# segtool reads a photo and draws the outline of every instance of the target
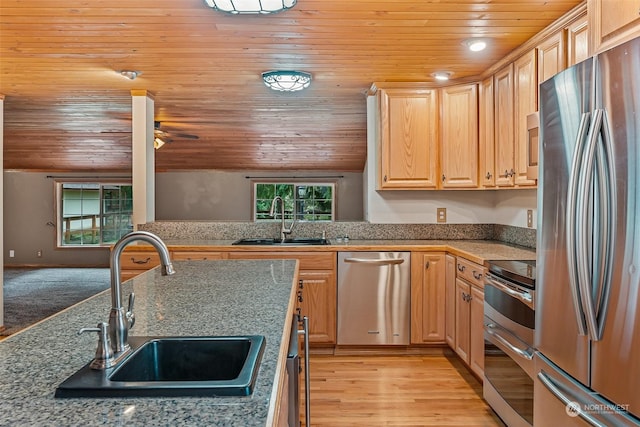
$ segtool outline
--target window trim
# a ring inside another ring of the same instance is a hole
[[[307,178],[302,180],[298,179],[286,179],[278,178],[274,179],[265,178],[261,179],[255,179],[251,180],[251,199],[250,203],[251,207],[251,220],[254,222],[272,222],[281,221],[281,219],[256,219],[256,184],[290,184],[296,186],[303,185],[318,186],[327,185],[332,186],[332,220],[323,220],[313,221],[296,219],[296,222],[317,223],[321,223],[336,222],[337,218],[338,183],[336,180],[318,179]]]
[[[100,186],[109,185],[123,185],[132,186],[132,179],[114,178],[87,179],[85,178],[60,178],[54,180],[54,193],[55,201],[54,205],[55,209],[54,216],[55,220],[56,238],[55,245],[56,249],[66,250],[73,249],[100,249],[109,248],[114,243],[102,243],[93,245],[71,244],[66,245],[62,244],[63,235],[62,212],[62,189],[64,184],[95,184]],[[100,203],[100,216],[102,219],[103,210],[102,203]],[[102,223],[100,223],[100,230],[102,227]]]

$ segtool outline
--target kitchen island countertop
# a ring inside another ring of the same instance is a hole
[[[69,426],[119,425],[142,426],[158,425],[261,426],[269,424],[276,410],[274,400],[277,394],[277,385],[282,379],[294,302],[294,280],[297,276],[297,262],[292,260],[262,261],[174,261],[176,275],[163,277],[157,267],[122,284],[125,298],[133,289],[136,295],[135,313],[136,322],[130,336],[210,336],[265,335],[266,344],[253,394],[245,397],[111,398],[54,398],[55,388],[63,381],[93,358],[97,343],[95,334],[77,335],[78,330],[107,320],[111,304],[109,290],[102,292],[0,342],[0,425],[36,425]]]

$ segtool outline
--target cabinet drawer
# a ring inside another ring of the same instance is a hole
[[[155,252],[129,252],[125,251],[121,256],[120,261],[122,270],[147,270],[159,265],[160,265],[160,260],[159,255]]]
[[[229,259],[298,259],[300,262],[300,270],[331,270],[335,269],[336,260],[336,256],[335,252],[231,252],[227,255]]]
[[[456,264],[456,276],[478,287],[483,288],[484,284],[484,280],[485,268],[480,265],[459,257],[458,256]]]
[[[186,251],[182,252],[178,251],[171,253],[171,259],[175,261],[176,260],[216,260],[225,259],[225,253],[221,252],[197,251]]]

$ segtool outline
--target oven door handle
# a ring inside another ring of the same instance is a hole
[[[530,308],[533,309],[534,305],[533,299],[529,293],[520,292],[509,287],[499,282],[491,277],[488,273],[485,277],[486,277],[488,285],[492,286],[505,293],[517,299],[522,302]]]
[[[484,330],[492,337],[509,350],[527,361],[531,361],[533,358],[533,354],[534,350],[516,337],[506,337],[501,330],[502,328],[498,325],[494,323],[489,323],[484,326]],[[518,341],[518,344],[524,344],[522,349],[511,341]],[[507,330],[505,333],[511,335]]]

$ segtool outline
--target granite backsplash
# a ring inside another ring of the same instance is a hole
[[[312,223],[296,223],[292,236],[307,237],[320,237],[324,233],[328,239],[345,236],[358,240],[414,239],[457,240],[494,240],[531,248],[536,247],[536,230],[534,229],[494,224],[376,224],[360,221],[348,222]],[[153,232],[165,240],[180,239],[209,240],[232,240],[244,238],[267,237],[279,237],[280,222],[217,222],[195,221],[159,221],[140,225],[137,229]]]

